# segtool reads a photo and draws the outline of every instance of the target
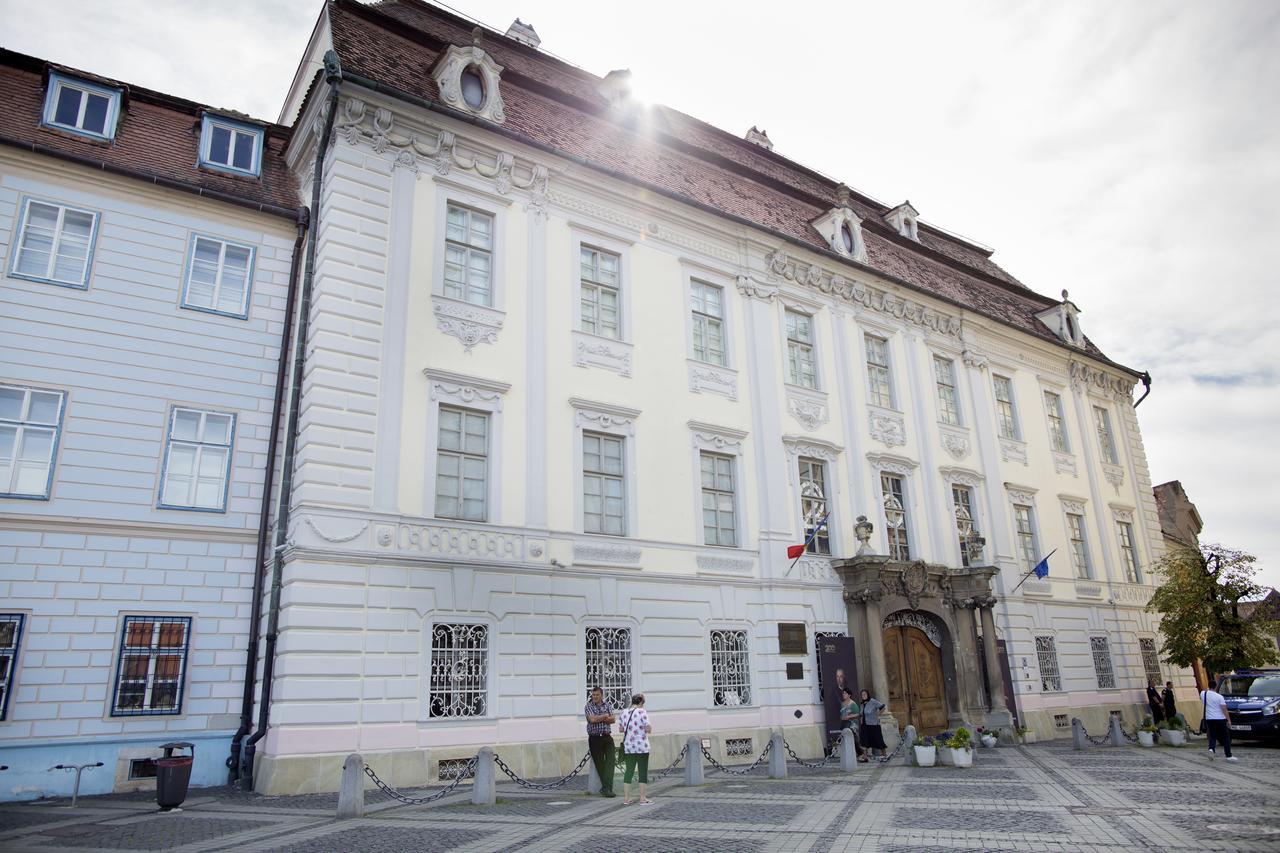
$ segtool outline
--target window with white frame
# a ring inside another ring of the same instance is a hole
[[[1142,581],[1134,539],[1132,523],[1118,519],[1116,523],[1118,538],[1126,580],[1131,583],[1141,583]]]
[[[225,511],[235,422],[235,415],[174,406],[170,419],[159,507],[166,509],[193,509],[211,511]]]
[[[1052,450],[1064,453],[1070,452],[1066,429],[1061,396],[1054,392],[1045,390],[1043,394],[1051,441]]]
[[[696,360],[706,363],[722,366],[726,365],[726,350],[724,330],[724,301],[722,288],[696,280],[691,280],[690,287],[693,353]]]
[[[729,706],[752,705],[752,700],[748,642],[748,636],[746,630],[711,630],[710,639],[713,704],[717,706]]]
[[[585,682],[588,700],[592,690],[597,687],[603,691],[605,702],[616,711],[629,707],[633,690],[632,677],[632,632],[630,627],[616,627],[586,626],[585,631],[585,655],[586,675]]]
[[[736,531],[734,460],[731,456],[702,451],[700,455],[700,461],[704,544],[718,546],[737,547]]]
[[[143,716],[181,714],[184,693],[184,681],[190,641],[191,617],[125,616],[110,716]]]
[[[584,431],[582,435],[583,457],[583,504],[585,532],[621,536],[626,535],[625,479],[625,438],[605,434]]]
[[[584,245],[580,247],[580,281],[581,331],[620,340],[622,336],[621,316],[620,275],[621,264],[619,255]]]
[[[972,489],[966,486],[953,484],[952,489],[953,502],[961,560],[961,564],[966,567],[972,565],[968,547],[968,538],[976,528],[976,517],[974,513],[974,502]]]
[[[1095,636],[1090,638],[1090,644],[1097,683],[1099,689],[1110,689],[1116,686],[1108,638]]]
[[[1093,410],[1094,419],[1102,461],[1109,464],[1118,464],[1118,459],[1110,422],[1109,414],[1106,409],[1094,405]]]
[[[26,615],[19,613],[0,613],[0,721],[8,719],[7,714],[8,702],[13,689],[16,666]]]
[[[1051,635],[1035,637],[1035,644],[1042,687],[1042,692],[1058,692],[1062,691],[1062,685],[1057,656],[1055,638]]]
[[[18,386],[0,385],[0,497],[13,497],[47,499],[50,494],[53,467],[60,433],[65,393]]]
[[[463,623],[433,623],[431,630],[431,653],[428,692],[428,716],[434,718],[469,718],[486,716],[488,712],[488,696],[489,630],[487,625]]]
[[[785,327],[787,340],[788,374],[790,383],[807,388],[817,388],[816,366],[814,354],[813,317],[796,311],[785,310]]]
[[[959,401],[957,393],[954,366],[953,360],[938,356],[933,356],[934,368],[939,410],[939,420],[943,423],[951,425],[959,425],[961,421]]]
[[[1149,683],[1153,682],[1157,685],[1161,684],[1162,674],[1155,639],[1148,637],[1140,637],[1139,646],[1143,664],[1145,677]]]
[[[208,311],[247,319],[255,250],[251,247],[203,236],[193,238],[182,307]]]
[[[220,117],[204,115],[202,125],[200,156],[200,165],[241,174],[256,176],[260,174],[264,133],[262,128]]]
[[[494,219],[492,215],[453,203],[447,203],[446,213],[443,292],[446,297],[482,306],[493,306],[493,259]]]
[[[88,287],[89,271],[98,218],[97,213],[56,203],[26,198],[23,202],[21,221],[10,273],[16,277],[83,289]]]
[[[1092,569],[1088,552],[1085,523],[1083,515],[1068,512],[1066,516],[1072,565],[1076,577],[1080,579],[1088,579],[1092,577]]]
[[[1023,564],[1024,570],[1029,571],[1039,563],[1038,546],[1033,507],[1023,504],[1014,504],[1016,534],[1019,556]]]
[[[993,380],[999,436],[1008,439],[1019,439],[1020,435],[1015,413],[1012,383],[1010,379],[1004,376],[994,375]]]
[[[44,124],[91,138],[107,140],[114,138],[121,99],[121,90],[90,83],[51,72],[47,92],[43,118]]]
[[[911,559],[909,536],[909,522],[903,480],[900,476],[882,472],[880,478],[883,506],[885,514],[889,554],[891,559],[899,561],[907,561]]]
[[[435,517],[476,521],[487,521],[487,514],[489,434],[489,414],[453,407],[441,406],[439,410],[439,426],[437,452]]]
[[[888,343],[886,339],[866,333],[864,339],[867,367],[869,403],[884,408],[894,409],[894,401],[889,360]]]
[[[801,456],[798,460],[798,472],[802,522],[807,554],[829,555],[831,551],[829,532],[831,528],[828,507],[825,462],[815,459]],[[827,523],[823,524],[825,518]]]

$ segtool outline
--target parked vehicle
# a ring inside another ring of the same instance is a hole
[[[1230,714],[1232,735],[1238,737],[1256,737],[1280,740],[1280,669],[1261,669],[1239,670],[1220,679],[1216,690],[1225,698]]]

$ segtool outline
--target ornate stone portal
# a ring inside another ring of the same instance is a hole
[[[1012,718],[1006,706],[1004,681],[996,648],[991,581],[998,569],[990,566],[954,569],[921,561],[904,562],[877,555],[861,555],[832,564],[844,584],[849,636],[857,638],[858,672],[870,674],[870,686],[875,697],[890,706],[883,719],[887,738],[899,725],[914,724],[922,734],[963,725],[1012,726]],[[978,620],[983,638],[981,666],[977,646]],[[983,665],[988,675],[988,690],[984,690]]]

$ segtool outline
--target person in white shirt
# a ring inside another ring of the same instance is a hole
[[[1236,758],[1232,756],[1230,726],[1230,718],[1225,698],[1215,690],[1209,688],[1201,692],[1202,704],[1205,726],[1208,737],[1208,748],[1211,759],[1216,757],[1215,745],[1218,741],[1222,743],[1226,760],[1230,762],[1237,762]]]
[[[645,805],[653,803],[646,795],[648,760],[651,747],[649,738],[652,728],[648,714],[644,707],[645,700],[642,694],[637,693],[632,698],[632,707],[618,715],[618,727],[623,736],[624,762],[625,769],[623,806],[631,804],[630,787],[637,768],[639,773],[639,803]]]

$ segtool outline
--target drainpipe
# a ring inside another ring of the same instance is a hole
[[[1134,403],[1135,410],[1141,403],[1151,393],[1152,378],[1149,372],[1145,371],[1139,377],[1145,388],[1143,395]]]
[[[299,331],[296,337],[280,488],[277,506],[274,545],[271,553],[272,573],[270,599],[263,657],[263,670],[257,730],[244,744],[241,759],[241,788],[253,790],[256,745],[267,734],[278,634],[283,552],[287,545],[294,463],[298,432],[300,399],[303,380],[314,274],[324,163],[338,108],[339,89],[343,76],[336,51],[330,50],[324,56],[325,79],[330,87],[323,131],[317,141],[313,174],[311,209],[315,219],[309,231],[298,318]]]

